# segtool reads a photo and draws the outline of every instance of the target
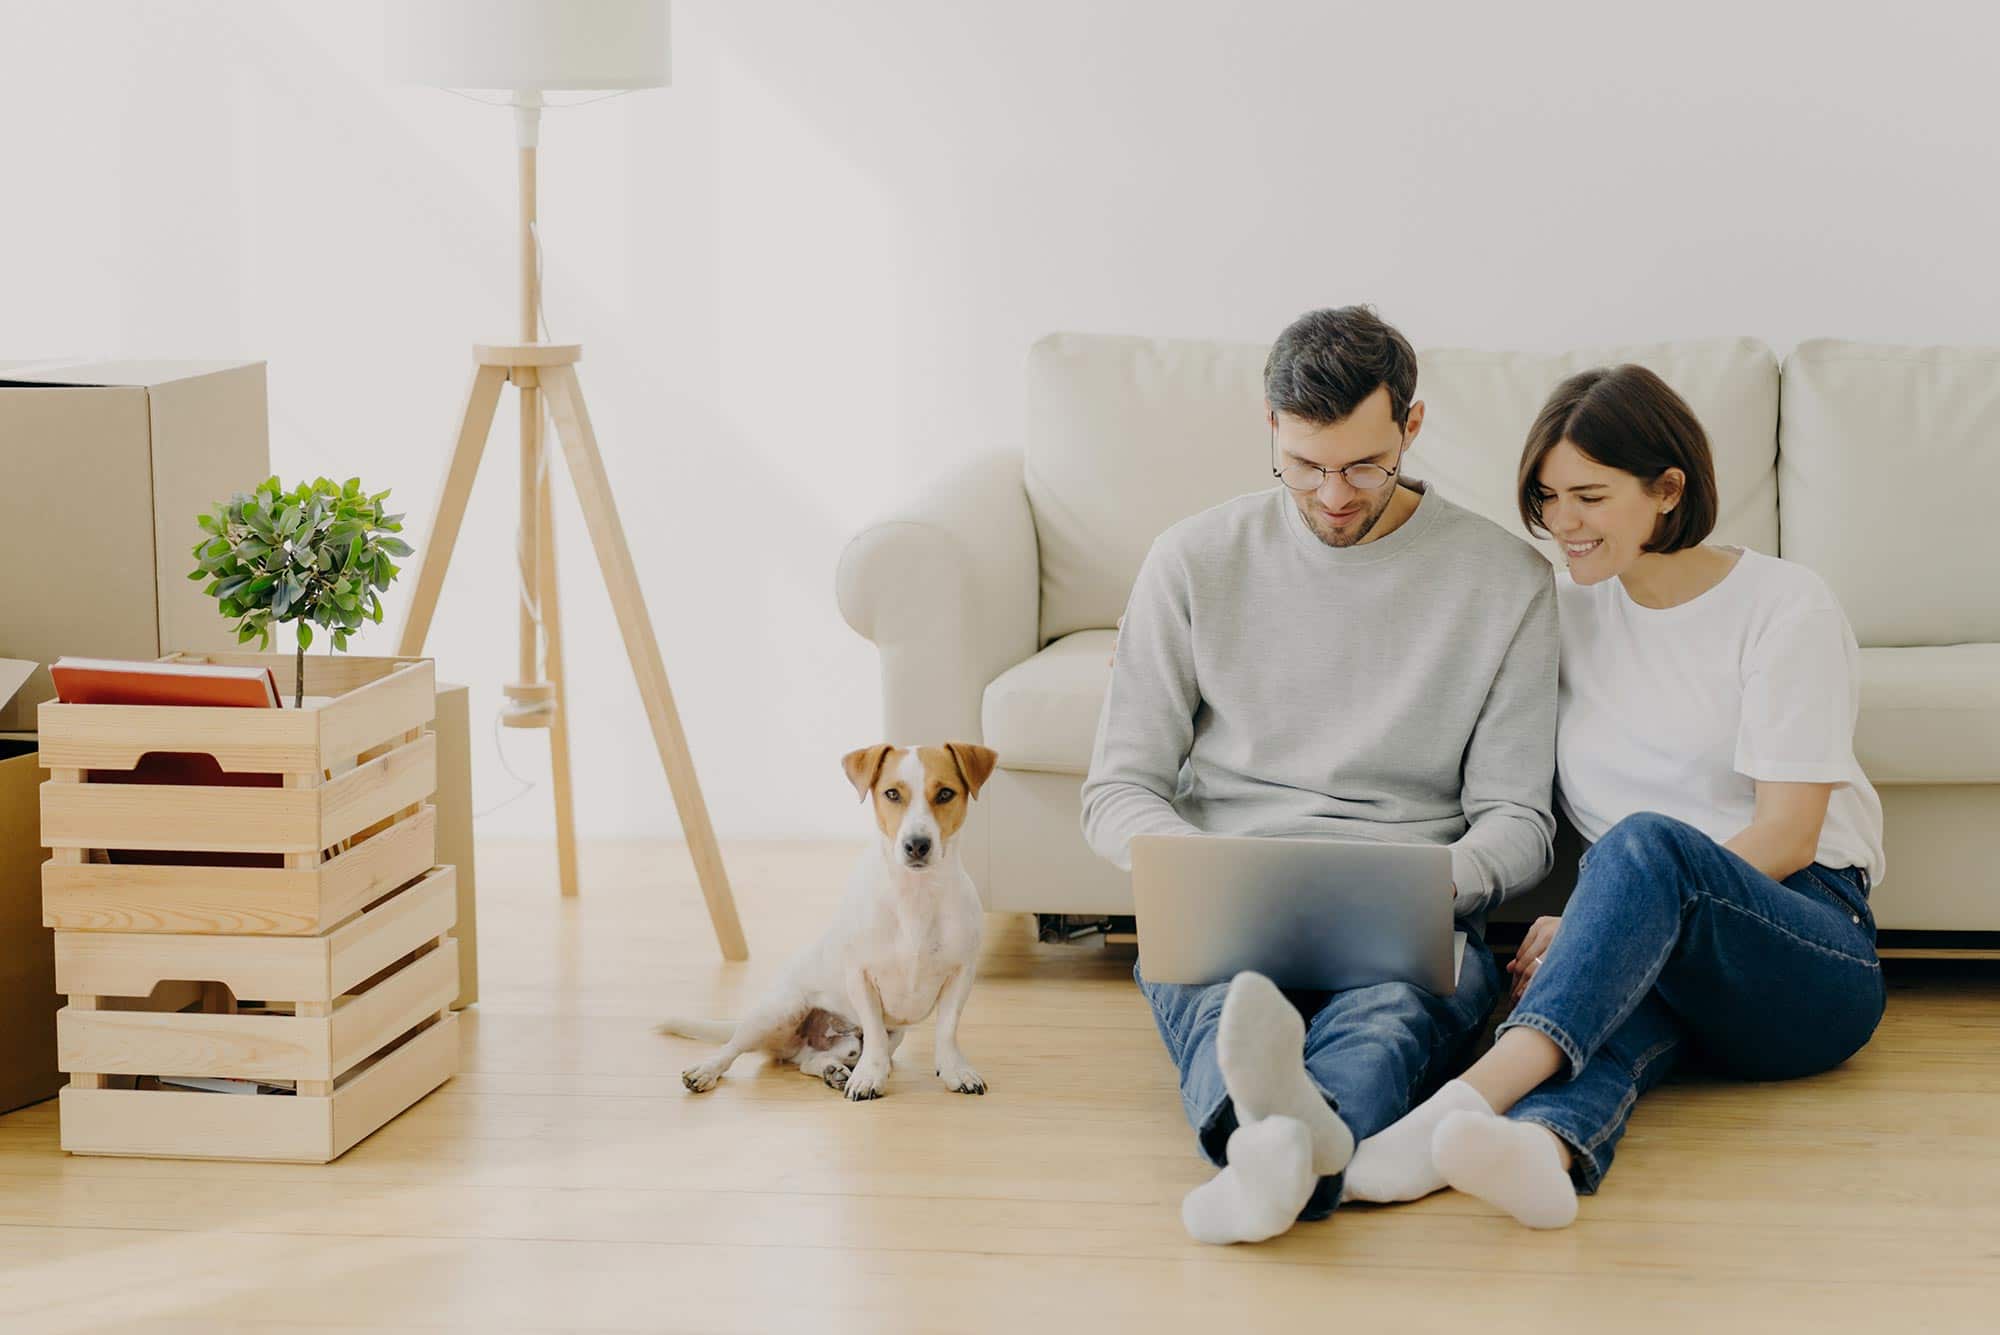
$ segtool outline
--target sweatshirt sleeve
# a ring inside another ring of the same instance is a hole
[[[1460,797],[1470,828],[1451,848],[1457,917],[1477,915],[1542,881],[1553,866],[1552,782],[1554,773],[1559,642],[1553,572],[1528,605],[1492,685],[1464,754]]]
[[[1082,787],[1082,829],[1091,849],[1121,869],[1130,870],[1130,840],[1137,834],[1199,834],[1172,806],[1182,767],[1191,750],[1195,717],[1200,701],[1192,651],[1190,597],[1186,571],[1176,555],[1157,541],[1149,552],[1133,587],[1117,642],[1110,683],[1097,730],[1089,773]]]

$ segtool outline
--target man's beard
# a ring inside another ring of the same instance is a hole
[[[1396,483],[1393,479],[1385,489],[1388,493],[1384,501],[1355,524],[1346,529],[1336,530],[1323,528],[1314,511],[1309,507],[1302,512],[1308,527],[1323,544],[1338,549],[1354,546],[1365,540],[1385,515],[1394,498]]]

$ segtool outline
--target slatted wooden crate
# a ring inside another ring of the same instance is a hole
[[[340,1155],[453,1075],[458,1067],[457,1018],[449,1009],[458,987],[454,869],[441,866],[321,937],[301,938],[140,933],[57,932],[55,982],[70,1002],[58,1015],[58,1061],[72,1079],[60,1096],[61,1147],[72,1153],[325,1162]],[[220,1093],[160,1087],[158,1077],[199,1077],[294,1082],[296,1093]],[[160,994],[192,980],[202,985],[202,1009],[164,1013],[153,1008]]]
[[[306,708],[291,709],[295,666],[290,654],[173,656],[195,661],[272,667],[286,702],[284,709],[43,704],[39,718],[42,761],[51,773],[41,792],[42,838],[53,854],[43,868],[44,922],[58,930],[305,935],[321,933],[429,869],[436,860],[436,813],[426,801],[436,787],[436,744],[424,726],[435,713],[435,677],[431,660],[319,656],[306,659]],[[122,782],[147,756],[211,756],[225,782],[206,784]]]

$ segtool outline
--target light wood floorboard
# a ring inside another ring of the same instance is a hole
[[[677,1076],[704,1048],[651,1032],[667,1012],[729,1016],[828,917],[856,844],[735,845],[725,850],[754,951],[748,966],[719,961],[684,850],[668,844],[586,844],[580,898],[557,896],[552,844],[481,844],[482,1004],[464,1015],[465,1073],[329,1167],[64,1157],[51,1102],[0,1119],[0,1330],[30,1332],[262,1329],[549,1331],[1355,1330],[1360,1331],[1993,1331],[2000,1316],[2000,965],[1896,966],[1889,1014],[1874,1044],[1841,1071],[1784,1086],[1667,1085],[1641,1106],[1609,1182],[1568,1231],[1539,1235],[1451,1193],[1397,1209],[1354,1209],[1259,1248],[1201,1248],[1180,1230],[1179,1198],[1207,1176],[1179,1111],[1172,1070],[1130,977],[1130,952],[1035,944],[1026,918],[995,916],[961,1041],[993,1089],[984,1099],[949,1094],[929,1075],[929,1026],[911,1037],[885,1100],[851,1106],[814,1081],[746,1058],[711,1095],[687,1096]]]

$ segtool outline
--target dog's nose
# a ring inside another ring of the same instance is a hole
[[[921,862],[929,856],[932,848],[931,837],[919,835],[908,837],[903,841],[902,849],[906,858],[913,862]]]

